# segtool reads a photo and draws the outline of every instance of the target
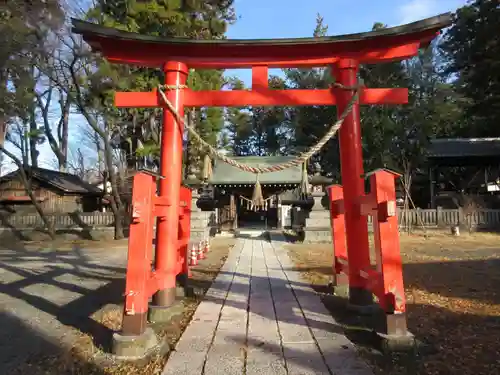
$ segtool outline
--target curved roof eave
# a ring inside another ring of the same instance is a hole
[[[440,15],[404,25],[367,32],[335,36],[296,38],[266,39],[191,39],[182,37],[168,38],[139,34],[102,26],[72,18],[73,32],[80,34],[96,50],[100,51],[112,61],[135,64],[158,65],[160,61],[176,59],[193,65],[212,67],[241,67],[260,63],[278,66],[283,66],[287,62],[291,65],[301,62],[312,66],[318,62],[331,63],[328,59],[336,54],[347,57],[356,53],[374,52],[372,60],[388,60],[386,48],[395,48],[411,44],[417,47],[429,42],[443,29],[451,25],[451,13],[445,13]],[[395,55],[392,59],[406,58],[400,50],[401,57]]]

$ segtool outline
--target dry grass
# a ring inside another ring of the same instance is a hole
[[[73,347],[54,357],[35,359],[18,371],[19,373],[42,374],[129,375],[135,374],[148,375],[160,374],[168,358],[165,350],[161,350],[146,360],[134,363],[130,362],[124,362],[116,363],[99,348],[94,345],[93,338],[80,332],[78,338]],[[218,273],[226,258],[231,247],[234,246],[235,240],[231,238],[217,238],[212,241],[211,250],[207,255],[207,259],[200,261],[199,265],[192,268],[192,284],[207,289]],[[182,314],[174,316],[169,323],[153,327],[159,339],[166,343],[166,347],[173,348],[190,320],[200,300],[187,298],[182,301]],[[112,331],[118,331],[121,325],[122,315],[122,306],[114,305],[107,305],[92,315],[93,319]]]
[[[495,234],[486,234],[480,233],[455,237],[442,233],[432,233],[425,237],[420,234],[401,236],[401,250],[404,263],[404,275],[408,308],[408,329],[432,349],[411,358],[412,364],[397,362],[394,358],[374,359],[373,351],[361,350],[373,365],[376,373],[388,375],[409,373],[431,375],[440,374],[497,374],[500,367],[500,290],[500,236]],[[310,246],[295,244],[289,246],[289,252],[307,280],[318,288],[324,287],[331,277],[332,245]]]

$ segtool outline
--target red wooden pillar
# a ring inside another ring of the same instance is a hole
[[[406,313],[406,303],[403,276],[402,261],[400,251],[399,233],[396,206],[395,179],[399,175],[385,170],[379,170],[370,176],[370,184],[377,214],[373,217],[377,263],[377,270],[381,276],[378,287],[379,291],[379,304],[386,313],[386,320],[381,333],[399,336],[407,335]]]
[[[133,182],[132,199],[132,221],[130,225],[130,231],[128,249],[128,255],[126,279],[126,289],[122,327],[122,335],[127,336],[141,336],[145,331],[147,324],[148,300],[150,295],[148,293],[148,284],[151,277],[151,255],[153,235],[154,211],[154,201],[156,197],[156,187],[155,178],[150,175],[143,173],[138,173],[134,178]]]
[[[371,293],[366,288],[366,282],[360,275],[360,270],[365,269],[370,265],[367,217],[360,215],[357,201],[359,197],[365,194],[363,171],[363,165],[361,135],[359,107],[359,101],[353,107],[349,115],[345,119],[339,133],[340,146],[342,183],[344,190],[344,194],[347,246],[349,265],[349,300],[352,305],[368,305],[372,303]],[[345,86],[355,86],[359,83],[357,77],[358,69],[357,61],[350,59],[342,59],[334,66],[333,73],[337,82]],[[337,114],[341,115],[352,98],[353,91],[340,88],[334,88],[337,101]]]
[[[177,122],[175,116],[164,106],[163,113],[163,123],[161,139],[160,173],[163,177],[160,181],[159,196],[167,198],[173,204],[165,209],[165,216],[158,217],[156,239],[155,267],[159,281],[159,291],[154,295],[153,302],[156,306],[168,307],[174,303],[176,294],[176,275],[178,247],[178,230],[180,209],[179,205],[180,197],[182,162],[182,141],[183,125]],[[170,86],[178,86],[175,88],[166,90],[166,96],[182,119],[184,116],[184,89],[178,87],[186,84],[188,69],[184,63],[176,62],[169,62],[164,65],[165,83]]]
[[[180,285],[184,288],[184,292],[187,293],[189,273],[189,257],[188,250],[190,237],[191,217],[191,209],[192,191],[186,187],[182,187],[180,193],[182,205],[181,210],[182,212],[179,224],[179,259],[181,263],[181,267],[180,272],[177,278]]]
[[[334,277],[332,281],[336,294],[339,294],[341,288],[346,290],[348,284],[348,258],[346,245],[345,224],[344,195],[342,186],[338,185],[333,185],[328,187],[328,194],[330,202],[331,231],[333,246],[333,271]],[[341,293],[344,294],[343,290]]]

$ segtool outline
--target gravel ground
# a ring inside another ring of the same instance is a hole
[[[109,351],[111,332],[120,328],[127,252],[127,241],[64,241],[51,246],[44,242],[17,243],[13,246],[9,243],[0,243],[0,323],[2,327],[0,334],[0,375],[28,374],[127,374],[131,373],[152,374],[162,368],[166,358],[160,355],[150,361],[139,365],[118,363],[111,366],[103,360],[103,352]],[[208,258],[193,269],[192,284],[206,290],[216,275],[234,241],[230,239],[214,239]],[[159,327],[158,336],[164,338],[169,345],[173,346],[187,324],[198,302],[186,300],[183,304],[185,313],[164,327]]]
[[[113,299],[119,298],[123,292],[123,281],[126,258],[126,249],[94,250],[87,250],[75,245],[66,250],[28,248],[12,250],[0,249],[0,314],[2,329],[0,333],[0,373],[5,374],[14,373],[21,365],[41,356],[58,355],[62,348],[70,348],[79,337],[81,332],[91,335],[98,342],[109,332],[89,316],[109,304],[116,303]]]

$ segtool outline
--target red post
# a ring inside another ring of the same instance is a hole
[[[151,277],[151,254],[153,234],[153,227],[154,213],[153,206],[156,193],[156,185],[155,178],[149,174],[139,173],[134,176],[133,184],[132,211],[132,221],[130,227],[126,281],[124,312],[122,324],[122,334],[126,336],[131,335],[140,335],[144,333],[147,323],[148,301],[150,296],[148,293],[148,284]]]
[[[163,115],[163,124],[161,140],[160,173],[163,177],[160,181],[159,196],[169,199],[173,204],[166,209],[164,216],[158,217],[156,239],[155,268],[159,278],[159,290],[155,295],[153,300],[155,305],[167,307],[174,303],[176,294],[176,274],[178,247],[178,230],[180,209],[179,204],[180,196],[182,161],[182,141],[183,125],[177,122],[173,113],[164,106]],[[184,90],[178,86],[185,85],[188,72],[187,66],[183,63],[177,62],[169,62],[164,65],[165,79],[166,85],[177,87],[167,89],[166,96],[182,119],[184,116]]]
[[[381,307],[386,313],[386,323],[384,333],[392,335],[406,335],[407,331],[405,311],[406,305],[403,277],[403,273],[399,239],[398,221],[396,209],[395,179],[397,175],[385,170],[380,170],[370,176],[370,183],[376,206],[376,213],[373,217],[377,263],[377,270],[381,276],[379,288],[380,292],[379,301]]]
[[[366,283],[358,271],[367,268],[370,264],[368,230],[366,217],[360,215],[356,202],[360,196],[365,194],[363,174],[363,165],[359,107],[359,103],[355,103],[349,115],[345,119],[339,134],[340,144],[341,166],[342,184],[344,188],[344,196],[347,244],[347,248],[349,263],[349,300],[352,305],[368,305],[372,303],[371,293],[366,288]],[[359,83],[357,79],[358,65],[357,61],[350,59],[342,59],[334,67],[333,72],[337,82],[345,86],[355,86]],[[337,101],[337,114],[341,115],[352,98],[353,92],[345,89],[334,88]]]
[[[179,259],[181,263],[181,270],[178,276],[178,280],[186,292],[186,288],[188,287],[189,269],[189,255],[188,251],[190,235],[191,217],[191,205],[192,191],[185,187],[181,187],[180,195],[182,216],[181,214],[179,225]]]
[[[333,281],[333,285],[336,290],[336,294],[339,290],[339,287],[348,287],[348,261],[345,230],[345,212],[343,199],[344,195],[342,186],[338,185],[332,185],[327,188],[330,202],[331,234],[332,234],[333,250],[334,259],[333,260],[333,272],[334,276]]]

